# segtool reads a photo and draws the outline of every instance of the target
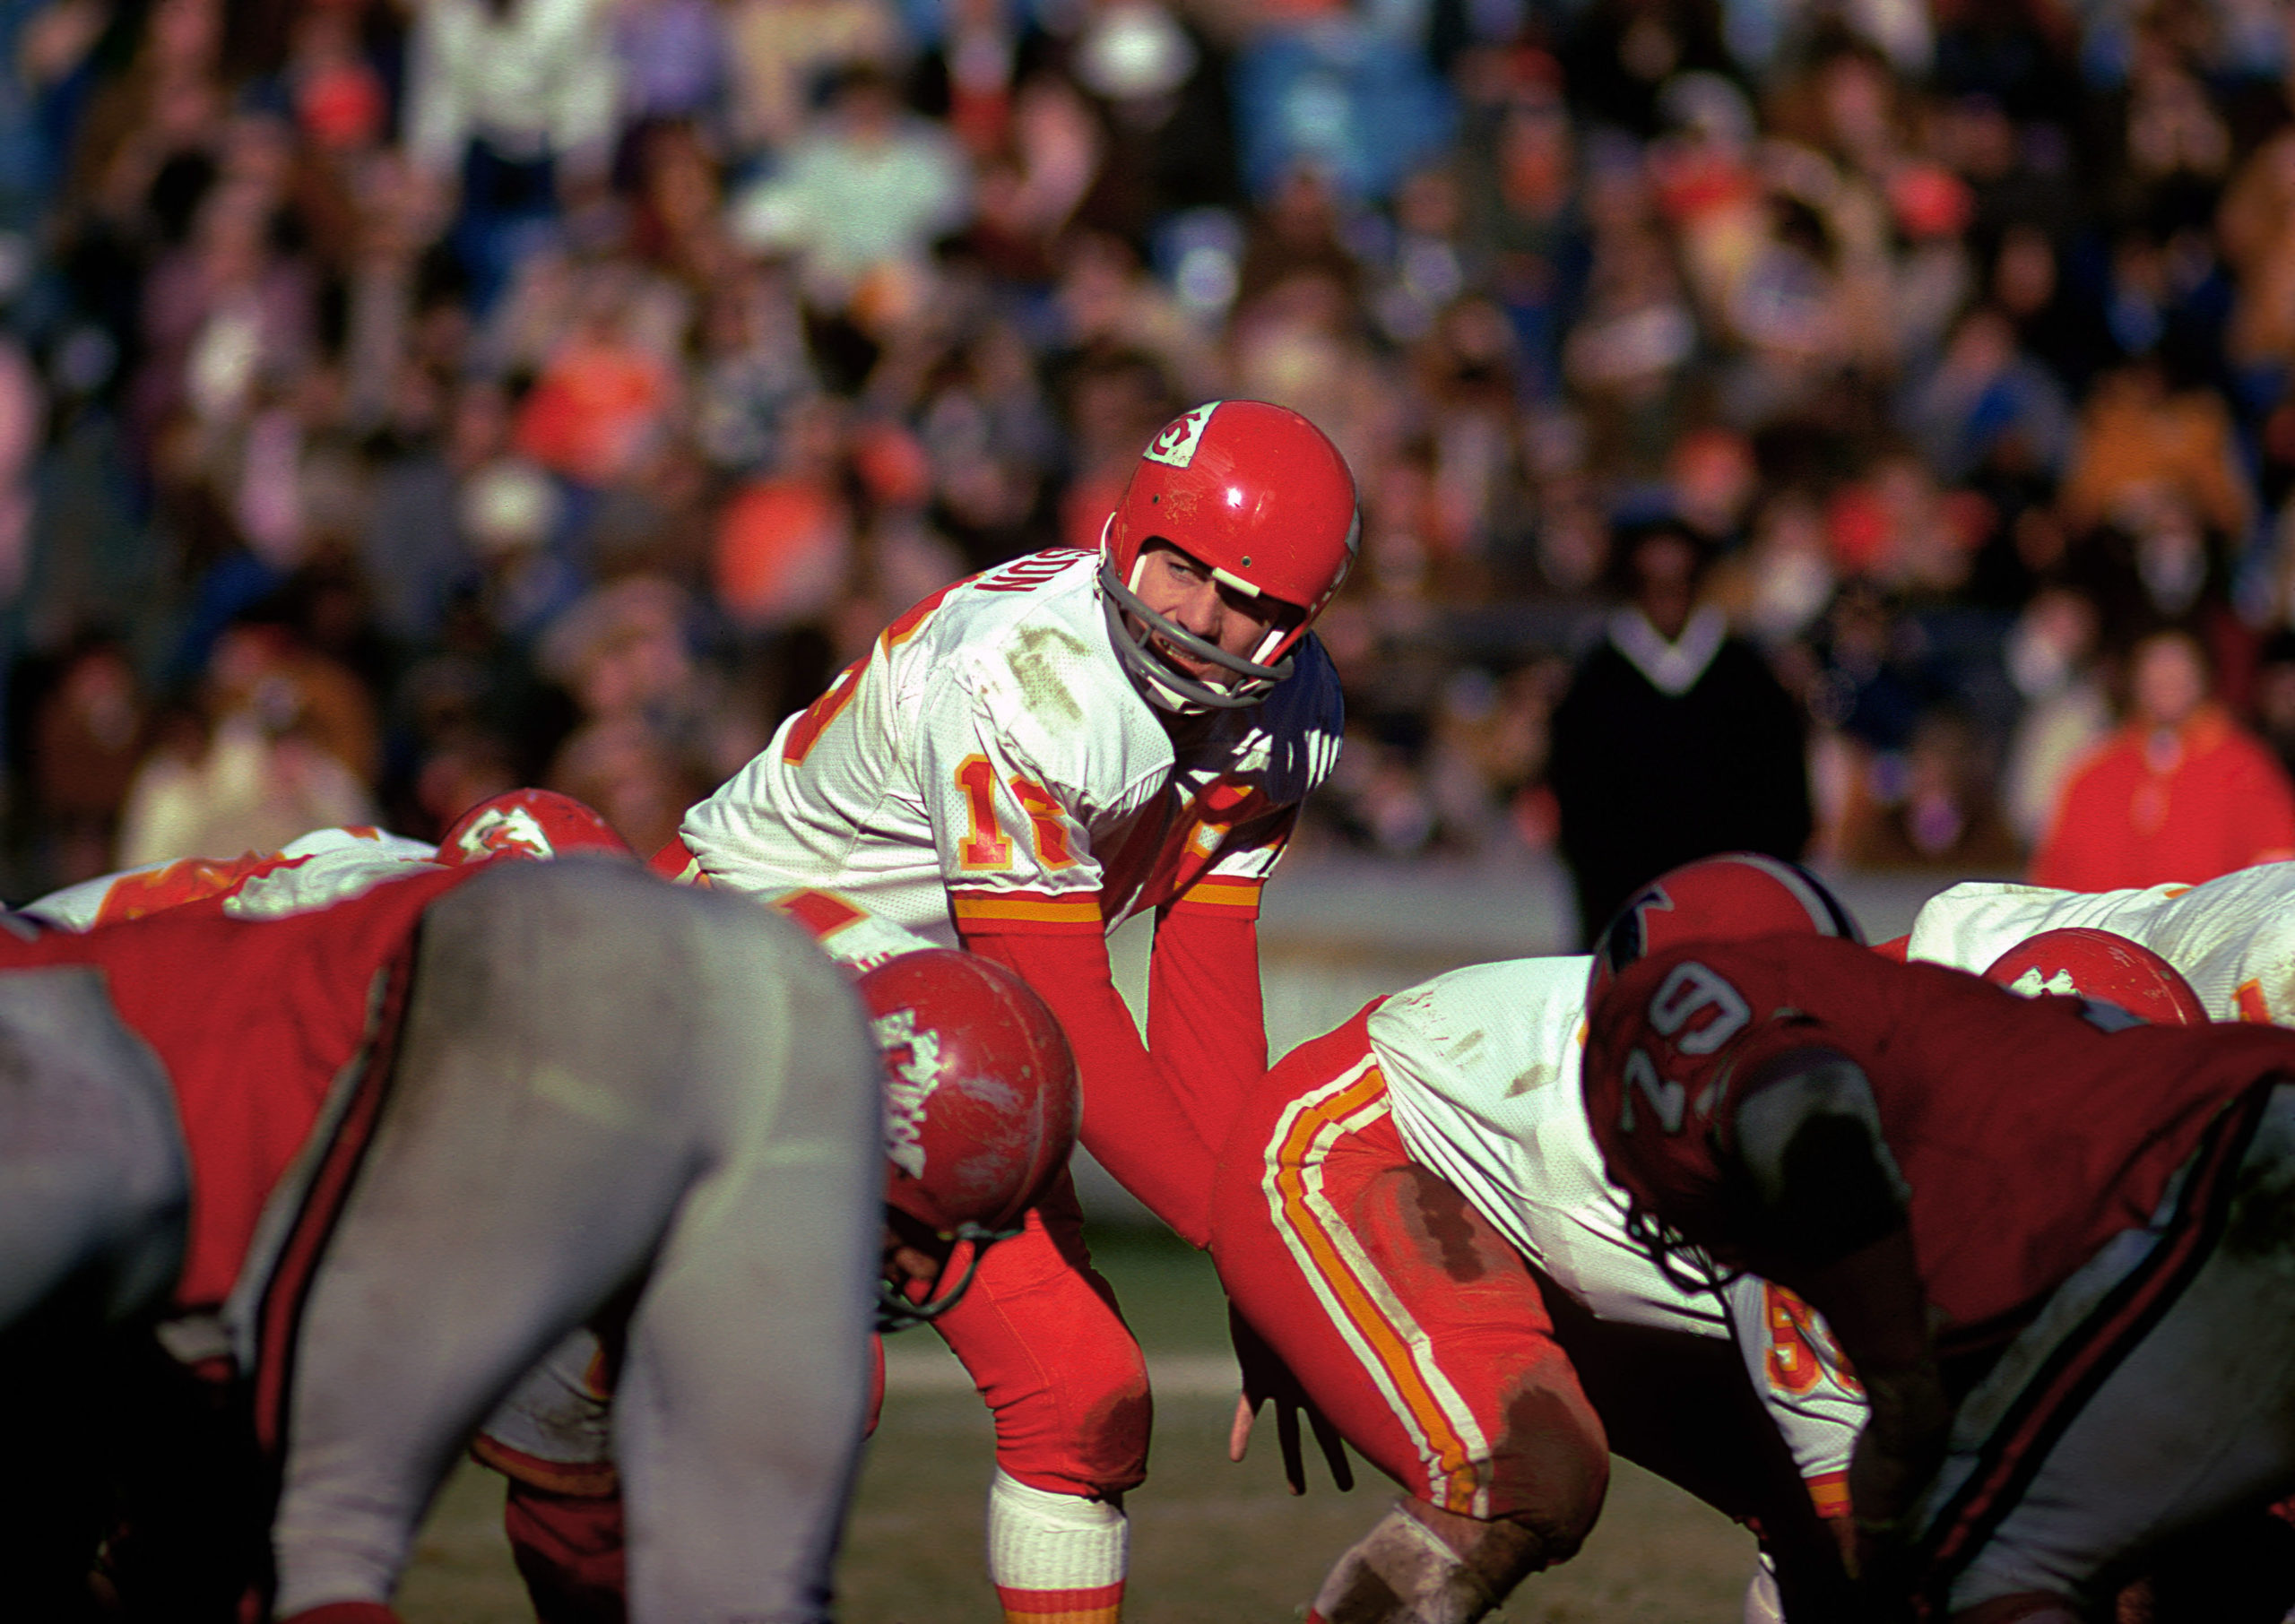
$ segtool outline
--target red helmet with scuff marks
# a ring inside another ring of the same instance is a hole
[[[1101,581],[1113,642],[1151,701],[1166,709],[1234,708],[1256,703],[1291,672],[1290,652],[1335,594],[1356,557],[1361,531],[1355,482],[1339,451],[1312,421],[1287,408],[1253,401],[1215,401],[1197,406],[1165,426],[1145,450],[1103,535]],[[1162,540],[1206,566],[1224,586],[1248,598],[1266,597],[1298,611],[1296,618],[1273,628],[1249,658],[1229,654],[1147,607],[1137,594],[1143,551],[1154,540]],[[1224,685],[1197,680],[1158,659],[1148,644],[1153,636],[1233,674]]]
[[[2162,1025],[2203,1025],[2210,1020],[2204,1005],[2187,980],[2161,955],[2125,937],[2096,928],[2074,927],[2043,931],[2007,950],[1984,972],[1984,979],[2027,998],[2048,995],[2074,996],[2113,1005],[2149,1023]]]
[[[608,851],[623,857],[635,854],[599,813],[574,798],[553,790],[528,788],[497,795],[470,808],[440,837],[435,861],[450,866],[509,854],[545,860],[577,851]]]
[[[1738,941],[1780,934],[1818,935],[1863,942],[1862,934],[1845,907],[1822,882],[1799,865],[1756,853],[1733,852],[1699,860],[1667,871],[1636,892],[1608,923],[1594,946],[1587,995],[1589,1013],[1606,987],[1632,964],[1667,948],[1693,941]]]
[[[1077,1136],[1081,1102],[1073,1056],[1058,1022],[1042,998],[1014,972],[970,953],[932,947],[895,958],[862,975],[858,985],[885,1062],[886,1203],[942,1238],[983,1245],[1018,1232],[1024,1216],[1066,1165]],[[921,1305],[892,1293],[880,1301],[880,1324],[933,1317],[952,1305],[970,1281],[970,1263],[954,1286],[940,1285]]]

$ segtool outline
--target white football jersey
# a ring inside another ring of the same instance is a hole
[[[2167,959],[2190,983],[2211,1018],[2295,1025],[2295,861],[2258,864],[2195,885],[2169,885],[2088,894],[2010,884],[1970,882],[1951,887],[1919,910],[1908,946],[1908,956],[1981,972],[2010,948],[2041,931],[2071,927],[2099,928],[2126,937]]]
[[[1175,900],[1253,908],[1302,799],[1328,774],[1338,751],[1341,714],[1338,678],[1318,644],[1302,641],[1295,674],[1257,706],[1189,719],[1177,749],[1161,715],[1139,694],[1109,641],[1093,552],[1058,549],[1018,559],[933,595],[905,613],[807,710],[784,721],[769,747],[684,819],[680,837],[712,883],[749,892],[829,886],[871,913],[945,946],[956,945],[957,923],[990,930],[1104,929],[1136,911]]]
[[[248,902],[250,912],[295,912],[348,899],[434,859],[433,845],[364,826],[323,828],[299,837],[274,853],[248,852],[232,860],[187,859],[152,864],[79,883],[43,896],[18,911],[54,927],[76,933],[228,892]]]
[[[1865,1412],[1860,1394],[1842,1374],[1819,1323],[1793,1323],[1762,1281],[1742,1276],[1721,1295],[1675,1283],[1627,1233],[1625,1193],[1608,1179],[1585,1116],[1581,1081],[1589,958],[1579,956],[1511,960],[1460,969],[1390,997],[1371,1014],[1366,1031],[1387,1084],[1393,1119],[1415,1162],[1444,1178],[1555,1283],[1602,1319],[1735,1340],[1805,1478],[1843,1471]]]

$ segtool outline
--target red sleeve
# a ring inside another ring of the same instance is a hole
[[[1265,1075],[1268,1059],[1255,919],[1234,909],[1199,910],[1179,906],[1167,910],[1158,922],[1151,959],[1148,1029],[1150,1057],[1204,1141],[1217,1153],[1244,1097]]]
[[[2237,855],[2239,866],[2285,860],[2295,853],[2295,798],[2285,772],[2260,743],[2243,736],[2239,738],[2246,771],[2241,776],[2246,780],[2233,798],[2235,816],[2243,816],[2242,852]]]
[[[1016,972],[1044,998],[1060,1021],[1077,1057],[1083,1093],[1082,1141],[1113,1177],[1184,1240],[1199,1248],[1208,1245],[1209,1197],[1217,1149],[1199,1128],[1182,1093],[1151,1057],[1112,978],[1104,937],[1099,934],[983,931],[964,933],[964,946]]]
[[[2098,792],[2091,788],[2102,771],[2102,756],[2091,755],[2068,775],[2059,790],[2057,804],[2028,870],[2027,882],[2035,885],[2075,891],[2090,888],[2083,883],[2090,868],[2092,850],[2100,839],[2109,849],[2126,828],[2124,816],[2117,824],[2100,804]]]

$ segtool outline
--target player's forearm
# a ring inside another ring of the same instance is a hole
[[[1042,995],[1060,1020],[1077,1058],[1084,1102],[1081,1138],[1086,1145],[1116,1179],[1191,1245],[1208,1245],[1209,1197],[1217,1155],[1138,1035],[1130,1013],[1113,984],[1104,939],[1096,936],[967,932],[965,946],[1014,970]]]
[[[1148,1058],[1206,1145],[1221,1146],[1243,1100],[1267,1071],[1267,1051],[1255,920],[1176,907],[1159,920],[1151,960]]]
[[[1927,1306],[1918,1274],[1909,1230],[1901,1227],[1862,1249],[1821,1267],[1796,1272],[1795,1288],[1823,1315],[1864,1386],[1869,1418],[1857,1447],[1849,1483],[1858,1524],[1883,1538],[1896,1538],[1943,1456],[1953,1416],[1927,1330]]]

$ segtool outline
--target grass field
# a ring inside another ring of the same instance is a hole
[[[1364,1466],[1353,1494],[1338,1495],[1319,1473],[1306,1498],[1286,1493],[1269,1438],[1239,1467],[1224,1457],[1233,1398],[1221,1299],[1207,1261],[1176,1242],[1145,1231],[1110,1229],[1095,1234],[1095,1248],[1159,1376],[1152,1475],[1130,1499],[1134,1567],[1126,1616],[1134,1624],[1277,1624],[1300,1617],[1328,1563],[1380,1515],[1391,1490]],[[842,1617],[850,1624],[995,1624],[999,1615],[983,1571],[981,1519],[992,1450],[986,1412],[930,1332],[915,1331],[893,1343],[891,1394],[856,1497],[839,1576]],[[1698,1503],[1621,1462],[1601,1525],[1578,1559],[1523,1586],[1503,1614],[1515,1624],[1734,1624],[1753,1556],[1750,1538]],[[531,1619],[498,1530],[500,1480],[467,1467],[454,1480],[426,1529],[400,1602],[409,1624],[505,1624]]]

